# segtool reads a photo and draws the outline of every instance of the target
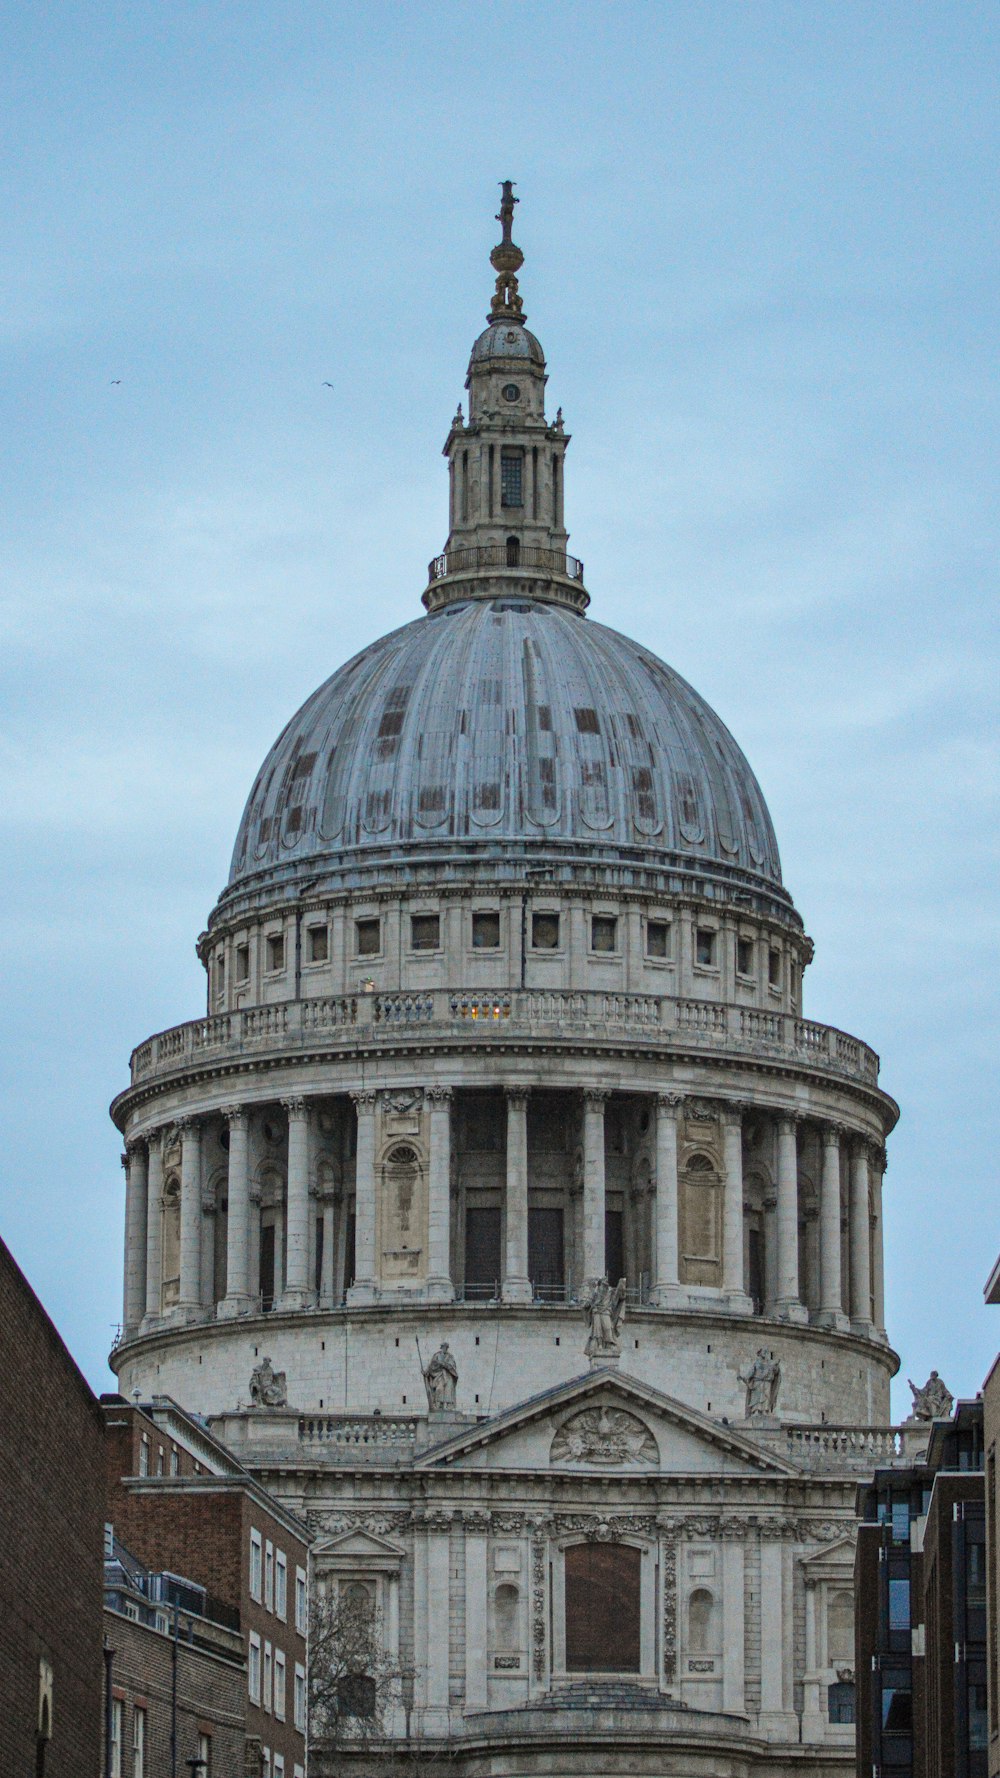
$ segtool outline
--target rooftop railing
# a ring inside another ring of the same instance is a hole
[[[495,570],[538,571],[559,576],[583,584],[584,566],[580,560],[564,552],[544,547],[511,543],[472,546],[450,550],[437,556],[428,564],[428,582],[432,584],[450,575]]]

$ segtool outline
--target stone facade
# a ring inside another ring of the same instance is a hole
[[[430,567],[425,617],[377,642],[333,676],[285,729],[255,782],[237,838],[230,881],[198,944],[207,975],[206,1015],[141,1043],[113,1112],[127,1144],[124,1332],[113,1357],[125,1393],[164,1391],[209,1417],[250,1468],[316,1529],[319,1584],[368,1588],[396,1687],[387,1730],[484,1766],[601,1770],[606,1747],[625,1738],[636,1770],[765,1771],[779,1743],[783,1770],[833,1772],[849,1759],[853,1731],[829,1720],[830,1604],[849,1584],[856,1475],[894,1457],[881,1257],[884,1145],[898,1112],[863,1041],[802,1017],[802,978],[813,951],[787,890],[761,789],[729,732],[693,689],[641,647],[588,619],[582,564],[565,553],[565,423],[545,418],[545,356],[523,321],[508,192],[489,324],[469,360],[469,419],[459,411],[449,433],[450,532]],[[458,1369],[453,1406],[424,1388],[428,1363],[445,1341]],[[600,1640],[601,1601],[621,1596],[621,1624]]]

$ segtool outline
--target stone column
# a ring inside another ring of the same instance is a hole
[[[822,1131],[823,1147],[820,1217],[820,1320],[823,1325],[841,1330],[848,1329],[849,1323],[842,1304],[841,1205],[841,1131],[836,1125],[826,1125]]]
[[[797,1126],[794,1117],[786,1115],[778,1119],[778,1133],[776,1227],[778,1252],[776,1309],[780,1318],[795,1322],[807,1322],[808,1312],[799,1297],[798,1192]]]
[[[722,1112],[725,1180],[724,1185],[723,1248],[723,1289],[729,1297],[729,1308],[738,1314],[749,1315],[753,1313],[753,1304],[745,1289],[744,1264],[743,1105],[724,1105]]]
[[[218,1209],[215,1191],[203,1185],[200,1198],[201,1216],[199,1235],[201,1261],[200,1268],[200,1298],[202,1308],[210,1315],[215,1311],[215,1255],[216,1217]]]
[[[487,1668],[488,1577],[488,1519],[485,1514],[473,1512],[465,1516],[465,1709],[484,1710],[488,1703]]]
[[[347,1302],[352,1305],[370,1303],[376,1301],[376,1188],[375,1165],[375,1116],[377,1095],[374,1089],[352,1092],[357,1119],[355,1207],[355,1280],[347,1292]]]
[[[281,1308],[291,1310],[308,1307],[313,1297],[309,1287],[309,1168],[310,1108],[304,1098],[296,1096],[282,1101],[288,1120],[287,1225],[285,1263],[285,1287],[281,1300]]]
[[[677,1122],[683,1102],[680,1093],[656,1093],[656,1279],[652,1299],[661,1310],[678,1301],[680,1294],[677,1169]]]
[[[145,1302],[144,1327],[155,1322],[161,1314],[162,1235],[162,1130],[155,1130],[147,1139],[148,1162],[147,1179],[147,1209],[146,1232]]]
[[[865,1138],[857,1137],[852,1141],[850,1190],[850,1285],[852,1330],[864,1337],[870,1337],[872,1332],[872,1314],[869,1227],[870,1211],[869,1146]]]
[[[883,1178],[888,1159],[883,1148],[877,1146],[873,1149],[871,1171],[872,1221],[871,1228],[871,1263],[874,1329],[877,1337],[885,1340],[884,1269],[883,1218],[882,1206]]]
[[[322,1223],[322,1249],[320,1291],[321,1306],[326,1308],[334,1306],[335,1296],[335,1262],[336,1256],[335,1233],[335,1214],[336,1200],[333,1188],[329,1188],[320,1200]],[[341,1196],[340,1205],[344,1202]]]
[[[427,1668],[427,1690],[424,1726],[428,1733],[446,1734],[449,1726],[450,1626],[450,1513],[435,1512],[427,1516],[427,1639],[423,1652]]]
[[[137,1141],[128,1144],[122,1160],[126,1181],[125,1212],[125,1276],[123,1314],[123,1330],[126,1335],[138,1328],[146,1307],[146,1267],[148,1188],[148,1157],[145,1142]]]
[[[219,1306],[220,1318],[234,1317],[247,1312],[250,1306],[250,1281],[249,1121],[246,1110],[240,1104],[225,1108],[229,1129],[228,1172],[227,1263],[226,1294]]]
[[[584,1089],[583,1149],[583,1281],[605,1276],[605,1106],[610,1093],[602,1089]]]
[[[506,1221],[505,1274],[501,1288],[504,1302],[531,1302],[532,1290],[528,1268],[528,1206],[527,1089],[518,1087],[506,1090],[507,1116],[506,1179],[505,1209]]]
[[[450,1301],[454,1299],[454,1289],[450,1274],[450,1185],[452,1088],[445,1086],[430,1086],[426,1092],[429,1108],[428,1223],[427,1292],[429,1300]]]
[[[262,1189],[259,1183],[251,1181],[248,1190],[248,1218],[249,1222],[248,1261],[249,1302],[251,1312],[259,1312],[261,1301],[261,1256],[260,1252]]]
[[[189,1118],[179,1121],[181,1145],[180,1218],[180,1267],[177,1312],[189,1316],[199,1311],[201,1291],[200,1260],[200,1239],[202,1218],[200,1128],[196,1120]]]

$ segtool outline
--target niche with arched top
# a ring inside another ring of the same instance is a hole
[[[682,1235],[681,1282],[719,1287],[721,1282],[722,1204],[722,1183],[717,1167],[708,1155],[697,1151],[687,1159],[680,1181],[681,1227]]]

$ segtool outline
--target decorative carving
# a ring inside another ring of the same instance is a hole
[[[308,1114],[309,1108],[306,1099],[301,1096],[293,1096],[280,1100],[289,1120],[305,1118]]]
[[[584,1410],[571,1416],[557,1431],[550,1450],[550,1463],[574,1463],[607,1467],[658,1467],[659,1457],[656,1442],[648,1427],[637,1417],[623,1410],[603,1406]]]
[[[432,1110],[437,1109],[446,1109],[453,1097],[453,1088],[445,1085],[435,1085],[426,1088],[426,1097],[430,1101]]]
[[[513,1109],[524,1110],[527,1105],[530,1089],[524,1086],[514,1086],[505,1089],[508,1106]]]
[[[475,1535],[487,1535],[492,1527],[492,1516],[488,1510],[474,1509],[467,1509],[462,1512],[462,1517],[466,1532]]]
[[[429,1411],[455,1411],[458,1375],[457,1364],[446,1340],[422,1370]]]
[[[544,1681],[546,1669],[546,1623],[545,1608],[546,1586],[546,1545],[543,1526],[536,1524],[533,1531],[531,1552],[532,1596],[532,1668],[535,1681]]]
[[[591,1361],[620,1356],[621,1346],[621,1330],[625,1317],[626,1281],[623,1277],[613,1291],[606,1277],[588,1280],[582,1304],[588,1328],[585,1352]]]
[[[656,1095],[656,1104],[658,1110],[673,1116],[677,1116],[685,1101],[682,1094],[675,1092],[664,1092]]]
[[[611,1095],[610,1089],[588,1087],[583,1090],[584,1105],[593,1110],[602,1111]]]
[[[927,1382],[922,1388],[917,1386],[908,1378],[908,1384],[913,1397],[912,1410],[907,1423],[923,1422],[950,1417],[955,1399],[941,1379],[937,1370],[932,1368]]]
[[[286,1372],[274,1372],[269,1356],[265,1356],[252,1372],[249,1386],[251,1403],[255,1407],[265,1407],[274,1408],[287,1406]]]
[[[781,1373],[780,1363],[769,1349],[761,1347],[749,1367],[745,1366],[738,1371],[738,1378],[746,1387],[745,1417],[749,1420],[774,1414],[780,1385]]]
[[[245,1106],[238,1103],[234,1103],[221,1108],[221,1116],[227,1121],[231,1128],[240,1124],[245,1124],[247,1117],[247,1112]]]
[[[419,1087],[411,1090],[394,1093],[385,1093],[382,1097],[382,1107],[384,1111],[396,1116],[407,1116],[418,1111],[422,1101],[423,1093]]]
[[[663,1653],[664,1681],[669,1687],[676,1679],[677,1628],[676,1539],[666,1536],[661,1543],[661,1566],[663,1601]]]
[[[496,1512],[492,1515],[493,1529],[497,1536],[515,1536],[523,1533],[525,1526],[525,1517],[523,1512]]]
[[[369,1114],[373,1113],[378,1099],[378,1092],[374,1089],[359,1089],[350,1092],[350,1096],[357,1110],[359,1117],[362,1113]]]

